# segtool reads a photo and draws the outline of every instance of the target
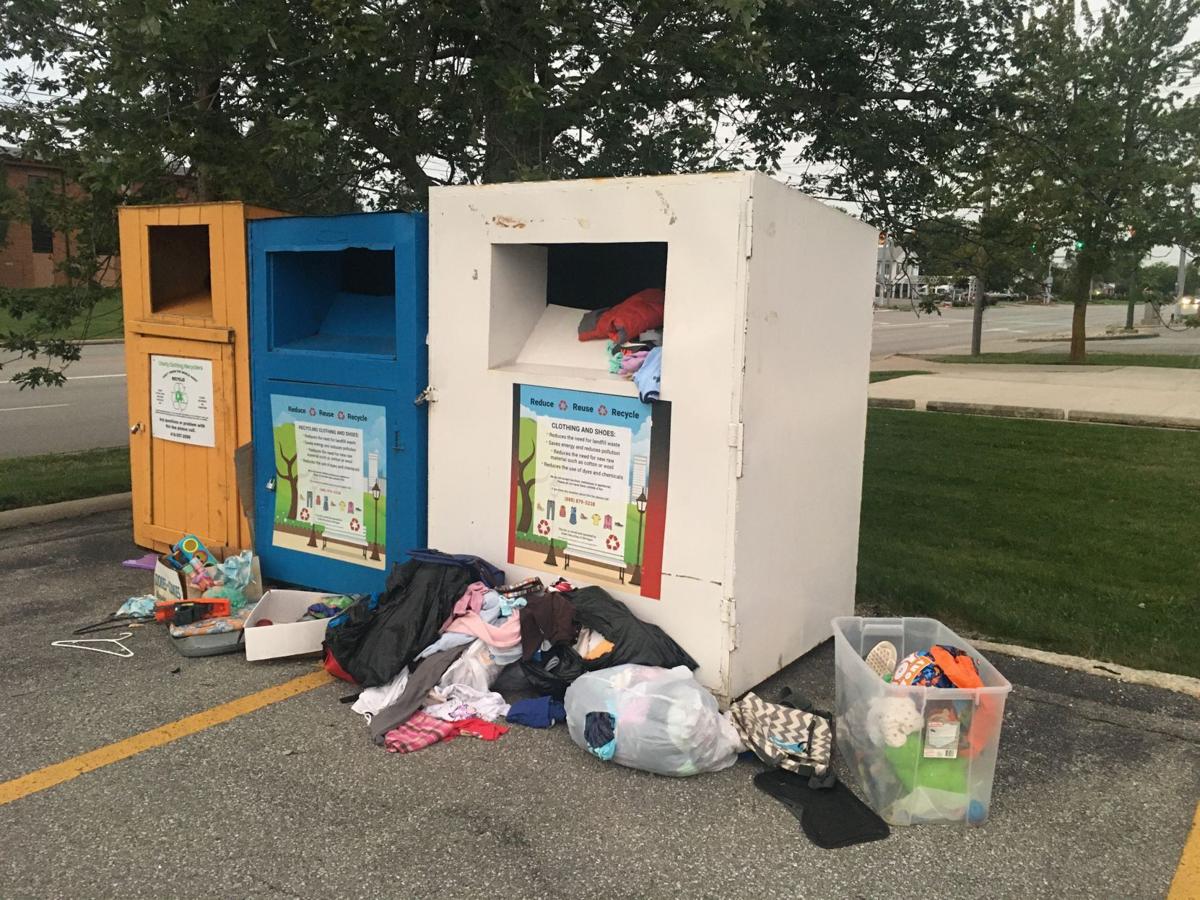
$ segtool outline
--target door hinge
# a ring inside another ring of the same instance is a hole
[[[418,394],[414,400],[414,405],[419,406],[433,403],[437,401],[437,392],[432,386],[428,386]]]
[[[745,213],[745,229],[744,233],[745,245],[745,257],[749,259],[752,255],[753,231],[754,222],[753,215],[753,196],[747,197]]]
[[[406,449],[401,438],[401,431],[398,429],[394,431],[393,451],[402,452]]]
[[[744,424],[740,422],[730,424],[728,430],[728,446],[735,450],[736,477],[741,478],[743,474],[744,444]]]

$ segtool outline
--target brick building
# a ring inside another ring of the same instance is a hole
[[[49,201],[65,192],[76,197],[83,193],[78,185],[67,180],[59,166],[21,157],[11,151],[0,151],[0,178],[5,186],[0,211],[0,288],[38,288],[64,284],[68,281],[60,266],[72,250],[72,235],[54,229],[46,210]],[[119,283],[120,261],[114,245],[100,279],[104,284],[113,285]]]

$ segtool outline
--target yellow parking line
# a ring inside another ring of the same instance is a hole
[[[1168,894],[1168,900],[1200,900],[1200,805],[1198,805],[1191,829],[1185,842],[1181,858]]]
[[[0,806],[55,786],[89,772],[204,730],[329,683],[333,678],[321,670],[211,708],[167,724],[45,767],[0,784]]]

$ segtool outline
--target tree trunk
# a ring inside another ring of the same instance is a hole
[[[538,177],[542,170],[545,148],[543,130],[542,104],[522,95],[514,86],[520,84],[533,94],[539,91],[537,60],[545,56],[540,51],[543,38],[536,25],[538,4],[532,0],[498,0],[487,5],[490,21],[490,31],[482,45],[487,48],[476,61],[481,70],[493,74],[482,99],[484,151],[483,182],[498,183]]]
[[[1090,253],[1084,252],[1078,258],[1077,270],[1075,274],[1075,282],[1072,288],[1073,298],[1073,311],[1069,361],[1080,365],[1086,361],[1086,316],[1088,300],[1087,292],[1094,274],[1094,264]]]
[[[1137,261],[1135,261],[1128,284],[1127,295],[1127,303],[1125,329],[1132,330],[1134,326],[1136,295],[1137,283],[1139,271],[1139,266]]]
[[[212,73],[200,73],[194,79],[195,95],[193,106],[198,114],[194,137],[198,151],[193,159],[196,182],[197,201],[208,202],[218,199],[218,189],[211,162],[207,159],[210,145],[220,145],[213,138],[220,130],[220,120],[222,113],[221,94],[222,82],[219,76]]]
[[[298,474],[295,470],[298,453],[290,458],[284,455],[280,444],[279,453],[287,468],[287,473],[280,472],[276,465],[276,475],[288,483],[291,493],[287,518],[297,520],[298,510]]]
[[[986,306],[986,286],[985,279],[981,274],[975,277],[975,295],[974,299],[971,344],[971,356],[980,356],[982,349],[981,344],[984,313]]]
[[[534,452],[525,461],[518,461],[518,488],[520,495],[522,509],[519,520],[516,524],[516,532],[530,533],[534,516],[532,489],[536,479],[527,477],[526,472],[527,468],[534,459]]]

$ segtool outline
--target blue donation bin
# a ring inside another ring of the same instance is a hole
[[[375,213],[328,217],[298,217],[250,222],[252,395],[256,480],[255,542],[265,577],[327,591],[375,593],[384,588],[387,570],[409,549],[426,545],[426,411],[413,400],[427,386],[427,218],[421,214]]]

